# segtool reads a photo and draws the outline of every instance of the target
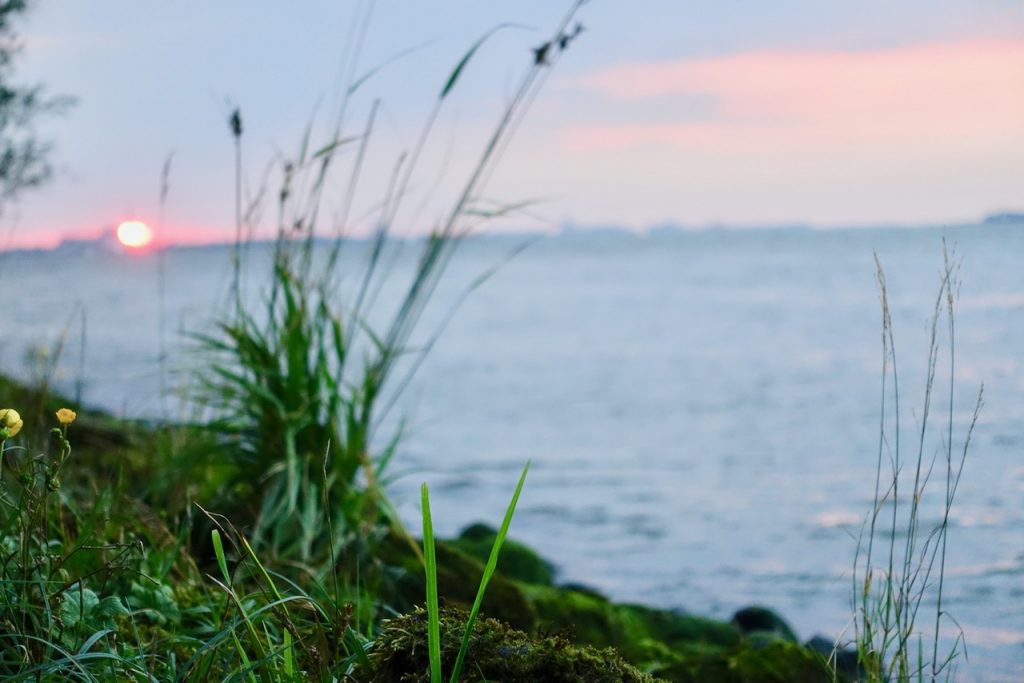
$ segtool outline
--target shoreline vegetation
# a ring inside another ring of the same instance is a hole
[[[158,508],[144,498],[165,469],[168,444],[200,438],[203,427],[123,421],[102,412],[79,407],[74,422],[61,428],[54,416],[72,401],[0,376],[0,396],[21,408],[21,437],[6,441],[6,470],[57,441],[69,444],[59,483],[37,482],[48,489],[49,525],[59,519],[61,538],[33,538],[31,553],[50,552],[21,568],[35,574],[45,565],[55,577],[36,588],[17,582],[9,553],[17,526],[5,511],[5,574],[0,580],[8,597],[22,589],[19,602],[3,604],[2,674],[12,680],[79,678],[86,680],[223,680],[251,668],[256,680],[268,680],[258,671],[291,656],[291,676],[276,672],[269,680],[428,680],[423,562],[404,537],[393,530],[380,532],[362,576],[344,576],[345,586],[331,586],[305,566],[293,572],[258,559],[240,530],[213,513],[202,519],[187,509]],[[833,643],[819,636],[802,644],[781,616],[766,608],[751,605],[724,621],[641,605],[617,604],[584,585],[557,585],[555,565],[526,546],[509,539],[503,546],[472,637],[461,680],[756,681],[834,681],[828,663]],[[497,531],[483,522],[466,527],[456,538],[436,540],[443,660],[449,670]],[[10,639],[30,629],[53,639],[21,650]],[[842,651],[838,681],[856,673],[856,653]],[[204,521],[223,532],[222,553],[208,542]],[[7,498],[16,494],[13,482],[3,488]],[[339,558],[339,574],[346,574],[347,558]],[[335,590],[343,602],[330,605]]]
[[[449,539],[433,539],[427,489],[423,488],[424,537],[405,528],[384,492],[403,432],[378,433],[445,326],[423,335],[419,323],[456,249],[488,219],[516,214],[528,205],[487,201],[486,183],[552,67],[582,33],[575,1],[548,40],[530,48],[526,71],[432,234],[418,243],[418,264],[396,307],[378,328],[368,324],[382,279],[392,275],[386,255],[393,227],[412,218],[419,160],[443,105],[494,29],[471,46],[444,81],[415,145],[396,162],[387,195],[379,201],[361,272],[341,272],[341,257],[378,105],[354,125],[348,103],[367,77],[353,73],[322,144],[313,144],[311,126],[294,158],[280,161],[281,189],[243,198],[243,118],[237,109],[228,118],[235,154],[235,241],[230,254],[230,288],[216,327],[192,334],[193,360],[185,390],[198,415],[188,422],[134,422],[117,419],[50,392],[46,366],[33,387],[0,376],[0,677],[5,680],[162,681],[442,681],[442,671],[461,681],[700,681],[715,683],[919,680],[950,678],[957,647],[939,663],[938,637],[925,654],[915,619],[936,578],[941,590],[934,622],[941,631],[944,534],[919,527],[918,504],[931,471],[921,436],[908,523],[911,537],[924,534],[923,547],[908,544],[900,573],[873,565],[886,540],[873,545],[879,510],[896,507],[903,468],[897,453],[889,490],[884,485],[884,457],[900,438],[886,439],[884,401],[878,484],[854,618],[857,650],[838,648],[820,636],[802,644],[780,615],[756,605],[740,610],[728,622],[647,606],[615,603],[587,586],[557,584],[553,561],[505,537],[516,501],[497,530],[486,520]],[[250,273],[251,239],[264,213],[276,216],[270,273]],[[959,481],[950,417],[945,504],[946,520]],[[948,306],[952,350],[952,268],[948,260],[934,319]],[[886,315],[883,378],[895,376],[891,329]],[[328,188],[342,188],[329,222],[322,207]],[[899,518],[894,514],[887,549],[893,559]],[[485,272],[462,292],[465,299],[489,277]],[[267,285],[255,297],[247,291],[250,281]],[[928,366],[934,371],[938,348],[935,335]]]

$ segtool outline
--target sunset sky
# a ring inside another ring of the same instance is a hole
[[[967,222],[993,210],[1024,210],[1024,4],[1016,0],[908,0],[829,3],[812,0],[695,2],[590,0],[579,15],[587,30],[554,70],[488,188],[488,197],[505,202],[537,200],[527,214],[502,222],[501,229],[555,229],[565,222],[642,228],[667,221],[685,225],[809,223],[822,226]],[[55,244],[64,236],[92,236],[126,218],[157,223],[161,167],[173,151],[169,198],[158,237],[166,242],[229,239],[233,231],[233,148],[226,121],[232,106],[240,105],[245,125],[244,166],[249,188],[277,182],[264,172],[274,159],[293,155],[309,121],[322,133],[337,99],[344,46],[369,4],[325,0],[285,3],[124,0],[47,0],[35,8],[21,29],[25,45],[16,80],[44,82],[51,92],[77,96],[77,107],[39,129],[56,142],[57,177],[51,185],[3,209],[0,247]],[[447,74],[473,41],[497,23],[512,22],[480,50],[444,111],[420,168],[411,203],[417,206],[400,228],[410,233],[428,230],[467,172],[531,55],[568,4],[536,0],[509,3],[457,0],[425,4],[383,0],[373,5],[357,75],[400,55],[363,86],[350,109],[354,133],[376,97],[383,101],[353,229],[365,229],[400,152],[411,146]]]

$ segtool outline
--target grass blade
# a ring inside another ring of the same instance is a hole
[[[440,94],[440,99],[444,99],[448,95],[455,85],[464,69],[478,50],[493,34],[502,29],[511,26],[511,24],[502,24],[493,28],[476,41],[458,63],[451,73]]]
[[[501,526],[497,534],[481,579],[477,594],[468,619],[459,652],[452,672],[451,683],[457,683],[468,648],[473,628],[481,606],[489,582],[495,571],[500,551],[509,528],[531,463],[527,462],[508,507]]]
[[[421,488],[421,501],[423,521],[423,539],[426,581],[426,592],[428,619],[428,646],[430,665],[430,676],[431,683],[441,683],[442,679],[440,649],[440,637],[439,614],[437,583],[437,567],[431,515],[429,503],[429,491],[425,482]]]
[[[229,586],[231,585],[231,577],[228,571],[224,550],[220,534],[218,530],[214,529],[211,533],[211,540],[213,545],[217,563],[219,567],[226,584]]]

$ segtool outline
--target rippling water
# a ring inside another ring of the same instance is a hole
[[[405,518],[416,520],[418,482],[431,483],[438,528],[450,534],[472,520],[499,520],[524,461],[534,461],[512,533],[557,561],[563,580],[591,584],[614,597],[727,617],[740,606],[759,602],[779,609],[804,638],[819,632],[833,638],[849,624],[854,537],[871,505],[878,441],[881,354],[879,301],[872,254],[876,251],[887,273],[894,319],[905,437],[920,419],[930,315],[938,289],[944,234],[962,261],[956,336],[954,444],[962,442],[980,382],[987,397],[952,514],[946,589],[949,610],[965,628],[970,662],[960,667],[964,680],[1024,680],[1024,224],[939,230],[723,231],[635,237],[607,235],[565,236],[541,240],[503,266],[462,304],[399,405],[409,430],[396,462],[392,492]],[[67,384],[78,376],[82,302],[85,312],[84,398],[121,414],[154,416],[162,413],[156,362],[162,317],[174,368],[188,367],[178,331],[207,326],[227,285],[227,251],[211,248],[166,252],[166,313],[159,315],[155,255],[0,254],[0,287],[19,292],[8,304],[0,337],[2,369],[25,372],[21,362],[26,347],[56,338],[71,321],[62,372]],[[468,282],[504,259],[515,243],[496,239],[468,243],[455,260],[421,329],[436,330]],[[386,312],[409,269],[415,249],[408,247],[394,258],[394,278],[382,287],[378,309]],[[937,370],[938,386],[948,386],[948,364]],[[255,274],[266,253],[252,254]]]

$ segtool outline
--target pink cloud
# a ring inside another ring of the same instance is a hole
[[[569,151],[585,151],[667,144],[682,148],[707,147],[729,150],[823,146],[851,147],[865,144],[983,146],[987,148],[1009,137],[1024,138],[1024,41],[973,41],[860,52],[750,52],[723,57],[621,66],[589,75],[577,84],[602,96],[646,107],[658,107],[675,96],[710,96],[715,104],[709,120],[670,122],[652,125],[590,123],[573,125],[562,142]]]

